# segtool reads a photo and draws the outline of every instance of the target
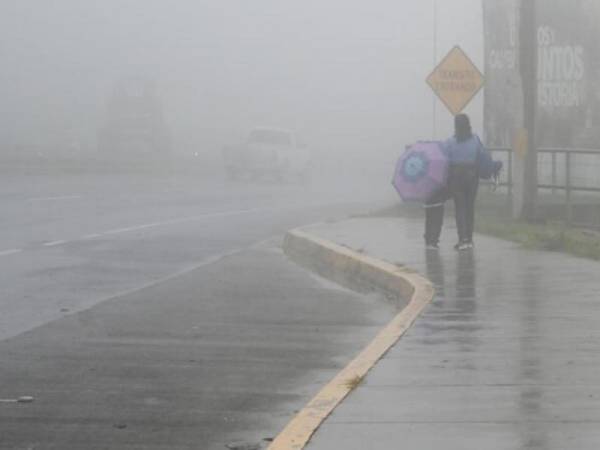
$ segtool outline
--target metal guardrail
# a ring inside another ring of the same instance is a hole
[[[539,148],[538,152],[538,182],[537,186],[539,190],[547,190],[554,194],[560,191],[564,192],[567,221],[571,223],[572,215],[572,196],[574,192],[593,193],[600,193],[600,149],[558,148]],[[508,148],[489,147],[493,155],[503,154],[505,157],[493,157],[504,161],[504,174],[499,184],[507,188],[509,196],[512,196],[513,180],[513,150]]]

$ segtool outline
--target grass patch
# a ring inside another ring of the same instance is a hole
[[[360,376],[356,375],[344,383],[345,387],[347,388],[351,391],[355,389],[363,382],[364,378],[364,376]]]
[[[596,231],[569,227],[558,221],[552,222],[552,215],[547,217],[545,222],[532,224],[510,219],[511,212],[504,197],[483,191],[478,197],[477,211],[479,211],[475,224],[477,232],[514,242],[531,249],[566,253],[600,262],[600,232]],[[401,217],[416,218],[424,220],[423,208],[418,205],[400,203],[389,207],[374,214],[379,217]],[[453,221],[452,212],[452,202],[448,201],[445,221]]]
[[[560,224],[532,224],[509,220],[497,217],[483,215],[476,218],[476,231],[481,233],[515,242],[532,249],[569,253],[573,255],[600,261],[600,234],[595,232],[566,227]]]

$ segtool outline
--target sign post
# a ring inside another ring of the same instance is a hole
[[[427,78],[427,83],[438,97],[444,104],[452,115],[457,115],[462,111],[479,91],[482,87],[484,83],[484,79],[483,75],[461,48],[455,45]]]

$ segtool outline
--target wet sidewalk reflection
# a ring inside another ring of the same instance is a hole
[[[432,337],[445,330],[448,339],[447,344],[453,344],[458,353],[468,353],[475,352],[481,339],[477,308],[478,301],[484,301],[490,297],[478,298],[477,287],[477,269],[476,252],[456,252],[453,256],[445,255],[446,262],[439,251],[425,250],[426,275],[436,288],[436,299],[433,306],[439,314],[440,323],[429,323],[423,326],[430,330]],[[523,449],[536,449],[557,448],[549,445],[546,430],[548,426],[529,419],[540,416],[542,412],[542,399],[544,395],[544,387],[542,383],[542,367],[540,355],[536,348],[534,336],[538,336],[540,331],[539,296],[527,294],[535,291],[539,280],[539,270],[531,273],[521,273],[522,277],[526,277],[528,283],[523,293],[523,301],[519,303],[522,312],[516,316],[518,320],[517,326],[521,329],[515,356],[517,370],[515,374],[520,382],[513,384],[517,392],[517,407],[514,418],[524,418],[524,420],[515,420],[516,430]],[[479,366],[474,359],[470,364],[465,364],[460,368],[476,371]],[[449,270],[453,275],[453,279],[449,279],[445,272],[445,266],[453,267]],[[422,342],[427,345],[435,345],[435,339],[429,340],[425,338]]]
[[[364,383],[349,396],[319,431],[309,449],[398,448],[399,443],[411,449],[429,449],[441,447],[452,450],[479,449],[503,450],[510,449],[596,449],[600,447],[600,313],[600,263],[576,258],[557,253],[529,251],[509,242],[478,236],[474,251],[456,252],[444,241],[440,251],[424,251],[422,244],[422,222],[394,218],[358,219],[322,227],[321,235],[385,260],[402,262],[426,275],[435,286],[436,296],[414,325],[372,370]]]

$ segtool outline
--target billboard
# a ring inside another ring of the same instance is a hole
[[[597,43],[600,38],[596,25],[600,16],[600,2],[593,0],[537,0],[537,109],[536,140],[539,147],[585,148],[600,148],[600,47]],[[523,123],[523,95],[519,69],[519,0],[498,0],[492,2],[484,1],[485,57],[486,83],[484,105],[486,139],[491,146],[511,147],[517,130]]]

